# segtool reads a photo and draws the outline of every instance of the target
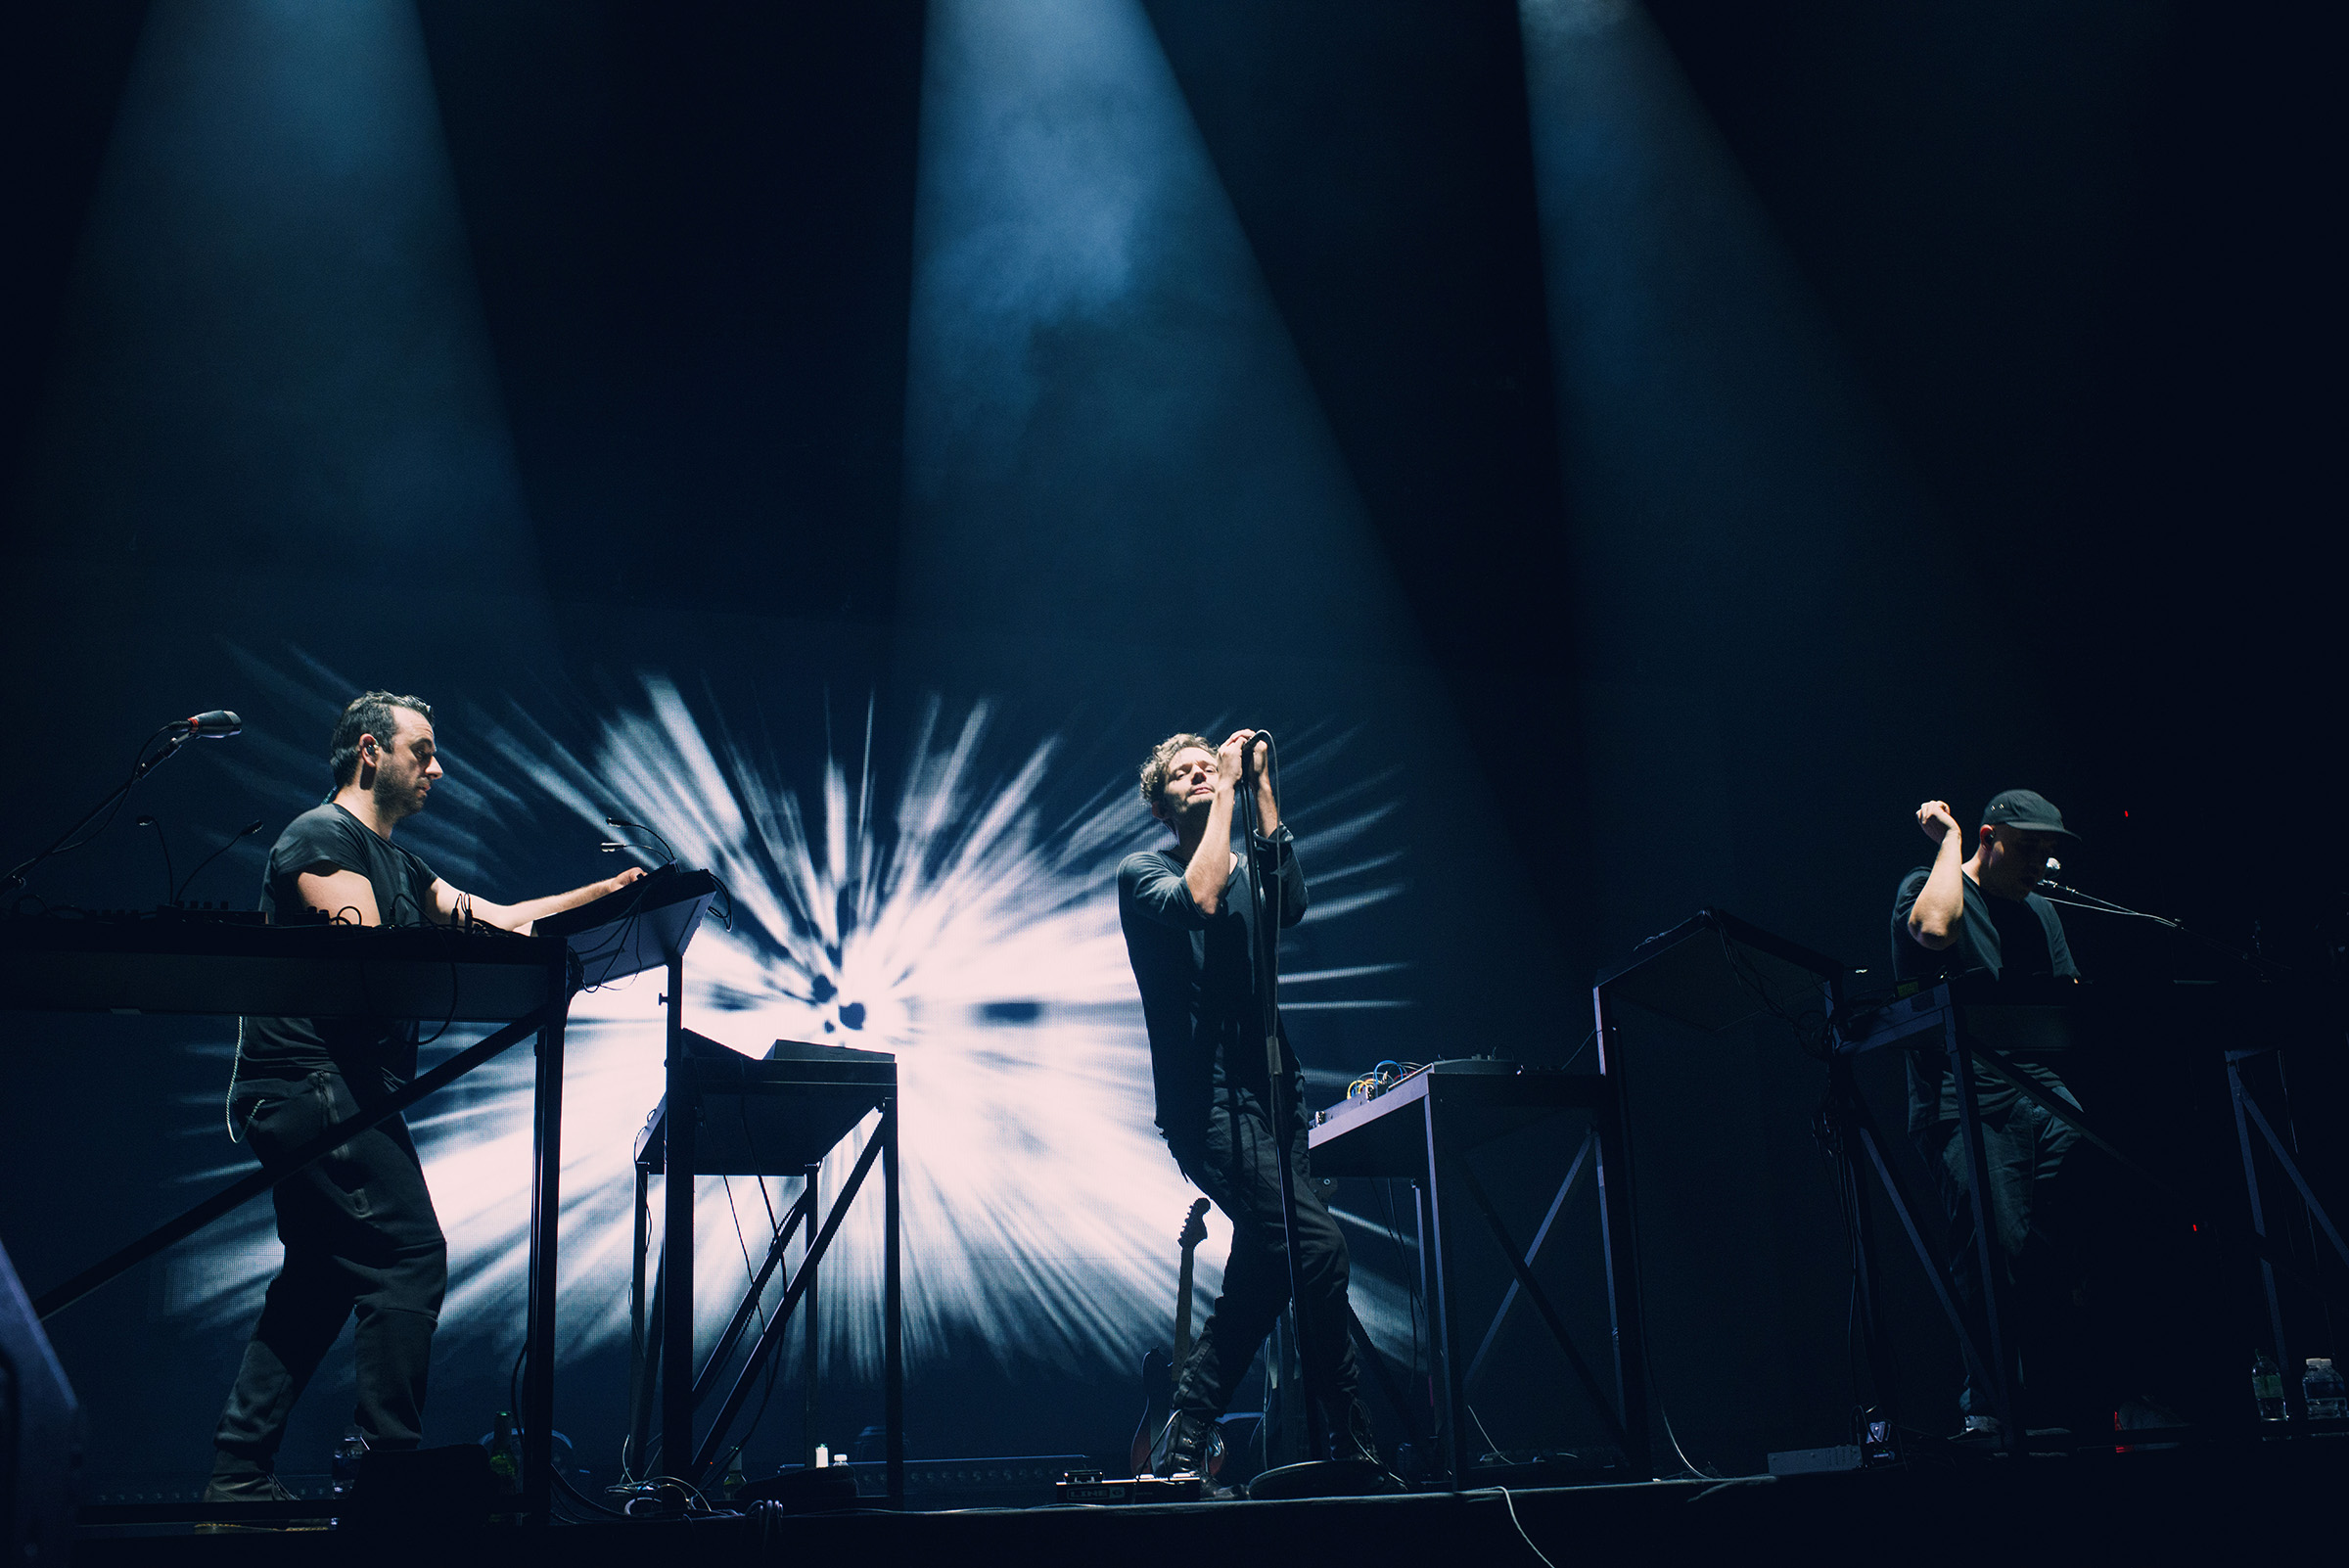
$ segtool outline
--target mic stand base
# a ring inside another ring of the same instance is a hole
[[[1247,1487],[1250,1500],[1267,1500],[1361,1497],[1399,1494],[1406,1489],[1379,1463],[1360,1459],[1316,1459],[1288,1464],[1260,1473]]]

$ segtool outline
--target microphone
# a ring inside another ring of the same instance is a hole
[[[242,717],[232,710],[212,710],[174,722],[170,727],[180,730],[184,737],[225,738],[240,733],[242,728]]]

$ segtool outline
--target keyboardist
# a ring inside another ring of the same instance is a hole
[[[2079,979],[2057,910],[2033,889],[2047,873],[2049,855],[2072,835],[2055,807],[2034,791],[2010,789],[1987,805],[1971,852],[1948,803],[1928,800],[1915,812],[1918,825],[1937,848],[1933,864],[1911,871],[1900,885],[1890,925],[1895,977],[1919,983],[1969,973],[1998,980]],[[2050,1201],[2077,1133],[2004,1081],[1978,1066],[1975,1079],[1989,1176],[1986,1189],[2001,1300],[2025,1339],[2026,1407],[2046,1422],[2076,1419],[2079,1345],[2068,1308],[2070,1260],[2051,1254]],[[1941,1183],[1950,1222],[1950,1268],[1966,1311],[1980,1317],[1979,1253],[1954,1078],[1945,1055],[1911,1054],[1909,1132]],[[2004,1436],[1988,1391],[1968,1378],[1959,1399],[1964,1435],[1988,1440]],[[2077,1109],[2078,1101],[2050,1065],[2020,1060],[2016,1067]]]
[[[207,1502],[292,1500],[275,1474],[275,1456],[293,1407],[346,1320],[355,1313],[355,1426],[370,1448],[410,1449],[419,1445],[431,1345],[446,1282],[446,1248],[410,1132],[396,1115],[274,1188],[283,1258],[216,1428]],[[260,905],[274,923],[309,909],[360,926],[481,923],[527,934],[535,920],[613,893],[643,874],[639,868],[551,897],[504,906],[453,888],[392,838],[397,823],[421,810],[442,776],[430,707],[418,698],[372,690],[346,705],[333,730],[329,760],[333,793],[288,825],[270,853]],[[419,1036],[413,1020],[250,1018],[243,1020],[227,1110],[231,1135],[248,1141],[264,1164],[414,1075]]]

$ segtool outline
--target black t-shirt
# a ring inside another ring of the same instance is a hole
[[[1955,942],[1947,948],[1929,949],[1909,934],[1908,921],[1931,869],[1917,866],[1900,884],[1891,920],[1892,966],[1896,980],[1927,983],[1955,975],[1988,975],[1995,979],[2079,978],[2056,908],[2035,892],[2018,901],[1989,895],[1962,873],[1963,912]],[[1956,1088],[1944,1050],[1928,1047],[1909,1052],[1910,1127],[1912,1132],[1957,1117]],[[2011,1101],[2017,1091],[2004,1080],[1983,1068],[1976,1073],[1977,1093],[1987,1113]],[[2018,1060],[2016,1064],[2051,1084],[2060,1084],[2050,1070]]]
[[[429,923],[435,875],[419,857],[371,831],[346,809],[330,802],[304,812],[288,825],[274,845],[266,868],[259,906],[273,924],[293,921],[305,906],[298,876],[354,870],[369,880],[384,926],[415,926]],[[338,1069],[361,1095],[414,1076],[418,1031],[414,1020],[272,1018],[251,1017],[244,1019],[239,1071],[242,1078],[299,1080],[321,1068]]]
[[[1891,922],[1892,959],[1896,981],[1931,981],[1958,974],[1986,974],[2003,980],[2006,975],[2078,978],[2058,913],[2050,901],[2034,892],[2019,901],[1989,896],[1969,877],[1959,874],[1963,892],[1963,912],[1956,942],[1944,949],[1928,949],[1909,935],[1908,922],[1915,901],[1930,876],[1930,867],[1915,867],[1905,877],[1898,890]]]
[[[1119,866],[1120,918],[1143,1006],[1152,1054],[1158,1124],[1178,1155],[1194,1151],[1203,1138],[1216,1090],[1232,1084],[1265,1094],[1269,1090],[1254,970],[1252,874],[1277,879],[1281,926],[1295,925],[1308,910],[1308,890],[1286,826],[1254,843],[1254,868],[1245,856],[1236,866],[1214,916],[1202,912],[1187,887],[1184,864],[1171,850],[1136,853]]]

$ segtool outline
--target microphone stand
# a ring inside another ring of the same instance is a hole
[[[19,864],[0,879],[0,894],[24,887],[31,872],[46,860],[69,848],[80,847],[67,843],[103,812],[118,808],[121,802],[146,775],[180,750],[198,731],[187,720],[176,720],[161,727],[144,743],[128,778],[109,794],[41,852]],[[156,738],[176,730],[163,750],[151,757],[146,754]],[[101,834],[114,818],[111,813],[97,831]]]
[[[1256,857],[1261,826],[1255,784],[1252,741],[1244,750],[1240,796],[1248,854],[1248,878],[1255,947],[1253,956],[1260,1007],[1260,1026],[1266,1048],[1270,1118],[1273,1126],[1291,1310],[1303,1375],[1304,1404],[1309,1424],[1309,1452],[1316,1461],[1330,1459],[1328,1421],[1339,1418],[1336,1410],[1324,1407],[1308,1308],[1303,1295],[1304,1278],[1290,1145],[1292,1114],[1277,1010],[1277,954],[1281,901],[1276,874],[1270,890]],[[1259,732],[1266,742],[1267,775],[1276,791],[1277,774],[1269,732]]]
[[[2075,889],[2050,878],[2042,878],[2034,888],[2050,901],[2090,911],[2144,920],[2176,932],[2210,949],[2240,961],[2265,974],[2286,972],[2279,965],[2257,953],[2236,948],[2193,930],[2179,920],[2132,908]]]

